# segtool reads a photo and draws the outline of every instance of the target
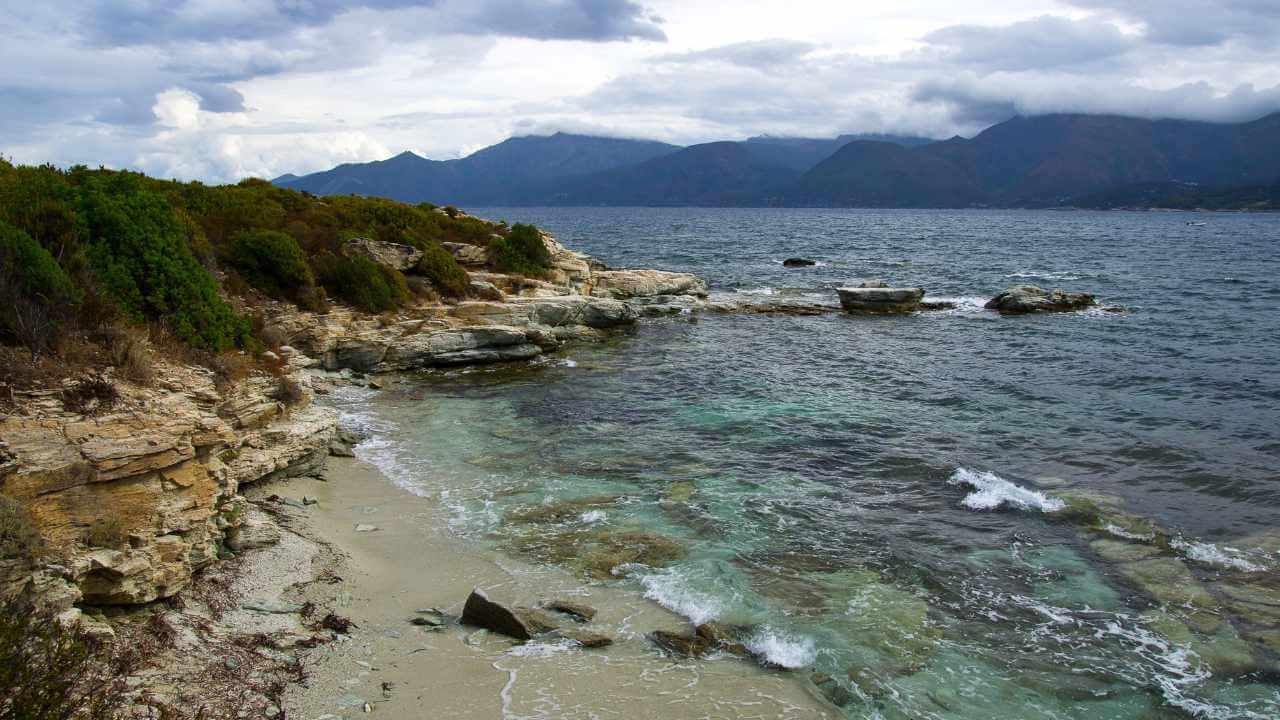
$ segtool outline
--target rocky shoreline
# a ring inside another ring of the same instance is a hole
[[[545,279],[471,271],[474,301],[416,306],[378,317],[339,307],[318,315],[281,302],[267,308],[267,333],[282,340],[266,357],[270,367],[229,383],[204,367],[162,361],[153,382],[145,386],[107,375],[120,395],[107,412],[68,408],[59,389],[17,394],[16,411],[0,419],[0,477],[6,494],[24,503],[51,553],[30,567],[6,560],[4,593],[100,637],[139,638],[139,618],[158,618],[169,644],[134,693],[141,706],[193,706],[213,698],[281,717],[286,685],[297,681],[307,649],[342,640],[348,629],[336,610],[323,614],[305,597],[307,589],[337,576],[344,550],[315,530],[299,529],[292,518],[314,501],[312,497],[284,498],[266,490],[283,480],[321,477],[331,456],[349,457],[355,439],[338,427],[338,412],[315,399],[346,383],[380,387],[377,375],[438,367],[527,360],[576,342],[598,341],[642,319],[697,311],[814,314],[839,310],[838,306],[732,305],[709,302],[706,282],[690,274],[647,270],[615,270],[543,236],[553,261]],[[695,630],[656,630],[649,639],[672,654],[697,657],[715,650],[752,658],[734,629],[708,625]],[[839,293],[845,312],[877,314],[933,309],[920,289],[893,289],[875,281]],[[1013,287],[987,305],[1005,314],[1092,306],[1093,297]],[[354,251],[392,265],[404,262],[404,247],[364,239]],[[608,636],[568,627],[553,637],[590,647],[607,644]],[[463,266],[484,266],[483,247],[445,244]],[[211,672],[225,683],[193,683],[194,695],[174,688]],[[243,604],[218,597],[256,596]]]

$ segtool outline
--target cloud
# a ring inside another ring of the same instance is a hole
[[[1013,115],[1039,115],[1057,113],[1082,113],[1199,120],[1213,122],[1237,122],[1251,120],[1280,109],[1280,85],[1259,89],[1250,84],[1242,84],[1224,91],[1206,82],[1185,83],[1167,88],[1155,89],[1124,82],[1100,83],[1088,78],[1074,77],[1051,78],[1011,75],[988,77],[963,75],[953,78],[924,81],[913,90],[912,99],[918,103],[946,105],[958,120],[987,125],[1007,119]]]
[[[1216,45],[1237,39],[1274,49],[1280,41],[1280,4],[1272,0],[1162,0],[1156,3],[1145,0],[1064,0],[1070,5],[1106,13],[1141,24],[1148,39],[1154,42],[1182,46],[1203,46]]]
[[[926,35],[923,41],[941,52],[941,60],[959,65],[990,71],[1012,71],[1056,68],[1111,60],[1136,48],[1138,44],[1137,38],[1124,34],[1113,24],[1094,19],[1074,20],[1062,17],[1043,16],[1001,27],[962,25],[946,27]]]

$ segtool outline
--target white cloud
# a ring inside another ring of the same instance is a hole
[[[926,0],[874,4],[811,0],[779,10],[775,0],[169,0],[49,0],[9,11],[0,65],[0,152],[25,162],[129,166],[155,173],[216,181],[318,170],[340,162],[372,160],[410,149],[431,157],[451,158],[518,133],[563,129],[688,143],[761,134],[832,135],[846,130],[969,135],[1013,113],[1077,111],[1240,121],[1280,109],[1275,68],[1280,65],[1280,5],[1270,0],[1172,0],[1173,5],[1124,0],[989,0],[980,7]]]

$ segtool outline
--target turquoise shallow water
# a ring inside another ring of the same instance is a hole
[[[402,484],[441,498],[453,509],[454,531],[507,552],[565,565],[630,588],[697,622],[715,620],[747,626],[751,648],[810,684],[852,718],[1267,718],[1280,716],[1274,613],[1279,544],[1266,534],[1280,526],[1280,393],[1278,217],[1214,215],[1191,227],[1185,215],[1024,212],[881,212],[812,210],[490,209],[480,215],[545,226],[567,244],[613,264],[691,270],[707,278],[717,296],[759,295],[834,303],[834,288],[856,278],[880,277],[960,301],[957,310],[890,318],[711,315],[647,322],[628,336],[521,367],[456,371],[419,377],[352,411],[376,436],[360,450]],[[980,300],[1020,281],[1089,291],[1129,311],[1005,319],[980,309]],[[682,557],[595,571],[645,532],[681,548]],[[1078,519],[1065,504],[1085,494],[1104,499],[1106,522]],[[779,260],[796,254],[821,261],[815,269],[787,270]],[[1249,605],[1224,601],[1242,588],[1265,593]],[[1153,522],[1161,539],[1142,542]]]

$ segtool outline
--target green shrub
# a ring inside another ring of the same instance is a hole
[[[519,274],[529,276],[538,276],[544,274],[551,264],[551,256],[536,227],[525,224],[515,224],[505,236],[494,236],[489,243],[489,253],[490,261],[494,268],[500,272]]]
[[[42,540],[26,508],[19,501],[0,494],[0,559],[13,559],[28,562],[40,555],[43,548]]]
[[[138,188],[138,180],[123,174],[105,178],[95,178],[86,189],[83,203],[90,234],[90,262],[99,281],[130,315],[139,320],[154,319],[167,323],[178,338],[191,346],[216,352],[249,342],[249,320],[236,314],[218,294],[216,280],[197,262],[185,240],[180,223],[163,196]]]
[[[240,231],[232,237],[228,260],[229,264],[237,270],[248,283],[271,297],[295,300],[306,296],[314,285],[314,279],[301,248],[292,237],[282,232],[270,230]]]
[[[142,666],[142,651],[125,643],[112,646],[85,634],[77,624],[66,625],[45,611],[37,611],[21,602],[11,599],[0,602],[0,720],[110,720],[126,717],[129,676]]]
[[[409,292],[404,276],[399,272],[362,256],[343,258],[329,252],[315,258],[315,269],[318,280],[332,295],[345,301],[360,310],[367,312],[383,312],[397,309],[409,299]]]
[[[36,354],[49,350],[56,342],[63,328],[64,322],[82,298],[82,294],[47,249],[24,232],[0,220],[0,334],[13,338]]]
[[[437,291],[443,296],[456,298],[465,296],[469,283],[469,278],[465,270],[460,267],[451,253],[437,243],[430,243],[423,250],[424,254],[415,267],[416,272],[429,280]]]

